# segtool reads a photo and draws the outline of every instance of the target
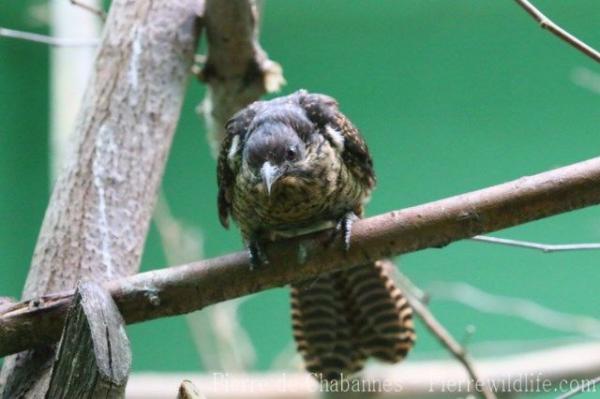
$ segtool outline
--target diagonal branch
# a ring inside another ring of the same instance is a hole
[[[427,328],[452,355],[457,360],[462,364],[472,381],[472,390],[481,393],[482,397],[486,399],[495,399],[496,396],[489,387],[478,375],[472,360],[465,348],[458,343],[458,342],[435,317],[427,307],[422,302],[412,296],[410,302],[415,313],[423,322]]]
[[[101,19],[103,21],[105,21],[107,16],[105,12],[100,8],[92,5],[87,4],[79,0],[70,0],[71,4],[75,6],[79,7],[95,15]]]
[[[61,175],[57,179],[40,231],[23,294],[25,300],[65,290],[72,290],[79,281],[92,280],[100,283],[137,272],[155,198],[179,115],[198,37],[197,0],[177,0],[166,2],[143,2],[115,0],[112,5],[76,123],[72,152]],[[0,397],[45,397],[56,350],[51,346],[38,346],[33,350],[5,360],[0,377]]]
[[[187,313],[219,302],[316,276],[323,273],[387,257],[434,247],[441,247],[455,241],[600,203],[600,157],[572,165],[485,189],[357,221],[354,226],[350,249],[345,253],[341,237],[331,240],[331,232],[327,231],[270,244],[265,247],[266,254],[272,261],[266,270],[250,271],[248,253],[240,252],[176,267],[148,272],[110,282],[107,285],[127,323],[131,323]],[[38,298],[11,306],[0,315],[0,356],[54,341],[58,338],[71,293],[67,292],[46,298]]]
[[[440,322],[431,311],[422,299],[421,290],[406,277],[399,272],[393,273],[396,269],[391,261],[387,261],[385,264],[388,269],[404,292],[414,311],[434,337],[445,347],[456,360],[462,364],[470,378],[472,384],[469,385],[470,391],[478,392],[485,399],[496,399],[496,396],[490,387],[480,376],[476,370],[472,359],[464,346],[460,344]]]
[[[515,0],[519,5],[539,23],[542,28],[547,30],[581,52],[587,55],[587,56],[600,63],[600,53],[596,50],[568,32],[556,24],[542,13],[542,12],[527,0]]]

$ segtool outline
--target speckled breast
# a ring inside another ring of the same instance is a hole
[[[250,170],[242,167],[237,177],[234,191],[232,213],[246,239],[251,235],[267,236],[265,233],[281,232],[305,228],[327,221],[336,221],[346,213],[360,209],[364,200],[368,197],[369,193],[350,172],[336,152],[326,144],[326,148],[308,157],[299,173],[282,177],[273,187],[269,196],[260,179],[253,175]]]

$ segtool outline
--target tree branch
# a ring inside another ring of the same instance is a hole
[[[119,399],[123,398],[131,364],[131,351],[123,320],[114,302],[107,291],[94,282],[87,282],[79,285],[67,317],[46,398],[90,398]]]
[[[480,392],[485,399],[495,399],[496,397],[488,385],[478,374],[471,358],[465,348],[456,341],[456,340],[436,318],[427,307],[422,302],[412,297],[410,302],[416,315],[421,319],[427,328],[452,355],[456,360],[462,364],[472,381],[470,385],[470,391],[476,392]]]
[[[94,67],[79,114],[74,149],[63,173],[57,180],[41,229],[23,295],[24,299],[36,298],[54,292],[73,289],[79,280],[106,281],[134,273],[138,270],[142,251],[157,191],[180,111],[197,41],[197,2],[193,0],[178,0],[163,2],[115,0],[112,4]],[[43,397],[46,392],[54,355],[53,347],[38,347],[34,350],[5,360],[0,384],[4,389],[4,397]],[[48,344],[54,341],[61,328],[54,326],[52,338],[43,343]],[[48,336],[46,330],[39,333]]]
[[[60,38],[44,35],[34,33],[15,30],[0,27],[0,37],[10,38],[29,41],[53,46],[66,47],[96,46],[98,43],[98,39],[78,39]]]
[[[398,272],[394,273],[396,269],[391,261],[385,261],[385,267],[390,270],[390,275],[394,276],[397,283],[404,292],[412,307],[416,316],[420,318],[430,332],[450,353],[457,361],[461,363],[467,372],[472,382],[469,387],[471,392],[477,392],[485,399],[496,399],[496,396],[486,382],[481,378],[476,370],[472,360],[465,347],[458,342],[450,333],[438,320],[424,302],[420,299],[422,291],[411,282],[407,277],[403,275],[399,278],[395,278],[402,274]],[[413,292],[413,288],[417,289]]]
[[[218,0],[207,0],[204,12],[204,22],[208,44],[208,55],[204,66],[198,77],[207,84],[207,95],[197,111],[205,118],[208,132],[208,140],[214,155],[218,153],[219,147],[225,133],[224,127],[229,118],[236,112],[260,98],[263,94],[278,91],[285,82],[280,65],[270,59],[258,42],[258,32],[259,14],[254,0],[229,0],[225,2]]]
[[[587,243],[565,244],[546,244],[534,242],[486,236],[479,235],[471,238],[471,240],[481,242],[515,247],[539,250],[545,253],[590,250],[600,250],[600,243]]]
[[[349,251],[345,252],[339,235],[332,241],[331,230],[266,245],[264,250],[271,261],[267,269],[250,271],[248,253],[240,252],[176,267],[148,272],[110,282],[106,286],[112,294],[127,323],[132,323],[194,311],[215,303],[316,276],[322,273],[379,259],[432,247],[441,247],[455,241],[600,203],[600,157],[496,186],[430,203],[361,220],[355,223]],[[71,293],[63,293],[51,298],[43,298],[17,304],[0,315],[0,356],[57,340]]]
[[[106,18],[106,14],[101,8],[90,5],[83,2],[79,0],[70,0],[71,4],[75,6],[79,7],[95,15],[101,19],[103,22]]]
[[[556,24],[546,16],[527,0],[515,0],[519,5],[539,23],[542,28],[547,30],[567,43],[592,59],[600,63],[600,52],[591,47]]]

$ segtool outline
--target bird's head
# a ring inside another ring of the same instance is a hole
[[[239,205],[255,205],[261,203],[263,194],[268,195],[270,204],[284,212],[306,199],[315,210],[311,201],[329,201],[326,191],[336,186],[346,167],[346,180],[358,187],[351,194],[357,197],[356,201],[365,201],[375,183],[372,161],[367,147],[359,132],[339,110],[336,100],[326,95],[301,90],[292,94],[267,101],[254,102],[235,114],[225,125],[226,133],[222,144],[217,167],[218,199],[220,221],[227,227],[229,214],[237,214],[238,221],[245,217]],[[259,198],[247,198],[248,195],[259,195]]]
[[[303,169],[305,159],[307,154],[306,147],[311,138],[314,128],[313,123],[309,121],[304,112],[298,105],[287,103],[282,103],[266,109],[252,121],[248,129],[246,141],[242,153],[242,161],[262,183],[266,192],[270,195],[273,189],[286,177],[298,176]]]

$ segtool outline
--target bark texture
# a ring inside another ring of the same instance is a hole
[[[263,94],[278,91],[285,82],[281,66],[270,59],[259,43],[258,36],[259,16],[255,0],[207,0],[204,12],[204,22],[208,47],[208,53],[205,65],[199,76],[207,85],[207,94],[198,111],[205,117],[208,133],[208,141],[216,158],[220,145],[225,134],[224,125],[234,113],[260,98]]]
[[[76,293],[64,327],[56,362],[54,366],[46,399],[89,398],[120,399],[125,397],[125,389],[131,364],[131,351],[125,331],[124,321],[109,293],[95,282],[81,284]]]
[[[104,281],[135,273],[138,269],[157,189],[159,185],[184,96],[186,78],[191,67],[196,46],[198,2],[194,0],[176,0],[165,2],[154,2],[146,0],[115,0],[112,4],[95,63],[78,118],[73,152],[55,186],[41,229],[23,295],[24,299],[39,297],[47,293],[73,289],[79,280]],[[52,347],[41,347],[6,360],[3,368],[0,386],[4,386],[4,397],[43,397],[47,388],[54,352]]]
[[[580,163],[473,192],[356,221],[353,227],[350,249],[346,252],[339,232],[332,241],[332,230],[265,245],[264,250],[271,262],[262,269],[251,271],[247,252],[241,252],[170,268],[148,272],[110,282],[106,284],[127,323],[132,323],[191,312],[219,302],[297,281],[301,281],[345,267],[350,267],[388,257],[433,247],[438,248],[455,241],[517,225],[545,217],[600,203],[600,157]],[[18,303],[0,315],[0,356],[58,339],[70,294],[66,292],[49,299]]]

